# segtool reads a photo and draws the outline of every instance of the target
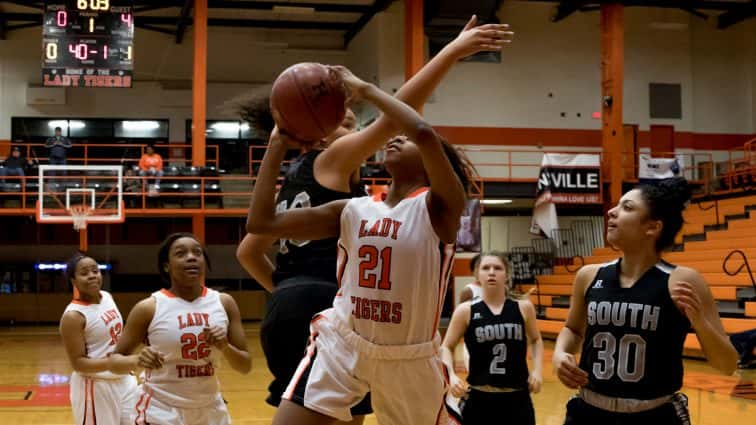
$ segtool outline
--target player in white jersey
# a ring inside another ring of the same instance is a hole
[[[147,365],[141,390],[130,412],[131,425],[225,425],[231,422],[220,388],[216,374],[221,354],[233,369],[245,374],[251,370],[251,362],[237,304],[232,297],[205,287],[204,282],[208,261],[206,252],[195,236],[189,233],[174,233],[162,243],[158,253],[158,265],[161,276],[170,283],[170,288],[158,291],[136,305],[129,315],[126,328],[115,350],[121,355],[129,355],[143,340],[148,342],[141,355]]]
[[[363,98],[378,107],[407,137],[396,137],[387,144],[384,164],[393,179],[386,201],[367,197],[336,201],[317,207],[294,209],[276,213],[274,203],[276,178],[286,150],[295,143],[274,130],[253,193],[247,232],[284,237],[314,239],[339,236],[340,258],[337,274],[341,287],[332,307],[315,317],[311,326],[311,344],[284,396],[274,419],[273,425],[320,424],[351,420],[350,409],[370,390],[374,410],[381,425],[428,425],[447,421],[443,402],[447,380],[438,354],[440,343],[437,327],[450,270],[459,219],[465,204],[465,190],[471,171],[459,153],[447,143],[410,107],[373,86],[358,79],[343,67],[333,67],[341,75],[353,98]]]
[[[118,424],[122,422],[124,407],[133,402],[137,388],[136,379],[128,373],[137,366],[137,356],[122,357],[118,363],[111,357],[123,328],[122,317],[110,293],[101,290],[102,278],[97,262],[89,256],[78,254],[68,261],[65,274],[74,288],[74,298],[64,311],[60,323],[60,331],[70,363],[74,370],[70,383],[70,398],[75,424]]]

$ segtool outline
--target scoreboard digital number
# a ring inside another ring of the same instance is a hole
[[[133,43],[134,27],[132,2],[113,0],[51,0],[46,2],[44,11],[42,52],[43,86],[74,87],[131,87],[133,71]]]

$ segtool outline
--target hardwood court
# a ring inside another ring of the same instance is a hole
[[[0,328],[0,420],[2,425],[35,424],[55,425],[72,424],[66,383],[70,371],[56,327]],[[751,425],[756,417],[756,370],[739,371],[736,377],[723,377],[702,362],[690,360],[686,362],[685,391],[689,398],[692,423],[696,425]],[[224,398],[228,401],[234,424],[270,424],[275,409],[265,404],[266,388],[270,379],[260,347],[258,323],[244,324],[253,357],[253,371],[245,376],[237,374],[227,367],[220,369],[220,376]],[[538,425],[557,425],[563,423],[564,405],[573,393],[558,382],[551,369],[550,358],[552,343],[547,341],[546,360],[542,393],[533,396]],[[375,417],[369,417],[365,423],[369,425],[377,424]]]

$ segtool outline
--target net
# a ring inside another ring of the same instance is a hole
[[[91,212],[91,208],[84,205],[75,205],[68,208],[72,218],[73,228],[78,231],[86,229],[87,225],[87,218]]]

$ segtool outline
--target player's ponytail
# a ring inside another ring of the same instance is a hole
[[[691,198],[691,191],[686,179],[679,177],[661,180],[655,184],[644,184],[637,187],[648,207],[649,218],[662,221],[662,230],[656,242],[656,251],[661,252],[674,244],[675,237],[682,227],[683,223],[683,212]]]
[[[439,135],[439,139],[442,147],[455,173],[461,182],[466,194],[469,195],[473,180],[476,178],[477,174],[475,168],[467,156],[444,138]]]
[[[252,127],[255,131],[256,137],[262,139],[267,140],[275,125],[270,106],[270,96],[271,90],[269,86],[265,86],[231,100],[227,102],[224,109],[229,109]]]

